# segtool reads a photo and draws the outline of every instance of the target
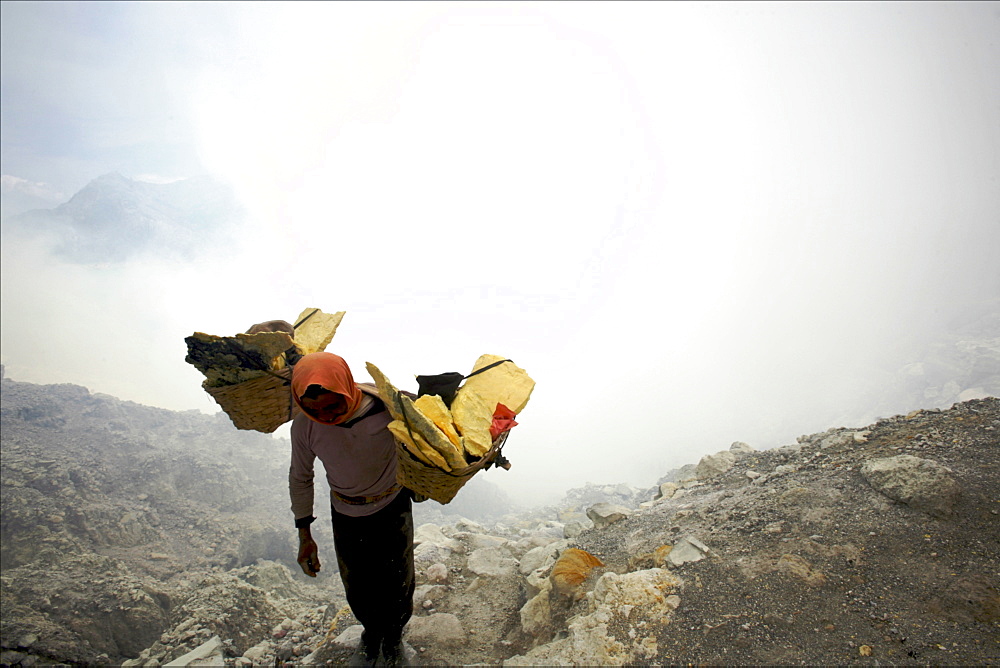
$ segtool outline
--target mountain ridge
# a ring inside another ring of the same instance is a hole
[[[77,264],[116,263],[127,261],[155,248],[158,252],[167,251],[184,258],[196,256],[202,247],[213,244],[233,232],[234,226],[244,215],[229,187],[208,176],[198,176],[162,184],[134,180],[115,172],[97,177],[64,202],[51,209],[35,209],[10,216],[4,220],[4,227],[29,237],[47,235],[53,251],[59,257]]]

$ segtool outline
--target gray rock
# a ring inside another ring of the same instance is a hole
[[[431,564],[445,561],[451,556],[452,550],[447,547],[430,543],[424,543],[415,545],[414,552],[414,561],[419,564]]]
[[[961,495],[961,487],[955,479],[951,470],[936,462],[909,455],[900,455],[892,457],[869,460],[862,465],[861,472],[866,481],[877,491],[894,500],[936,517],[946,517],[951,515]]]
[[[676,543],[668,555],[667,559],[675,568],[685,563],[699,561],[705,557],[710,551],[706,545],[696,538],[692,536],[687,536]]]
[[[558,540],[562,539],[564,536],[564,523],[557,521],[551,520],[543,523],[536,527],[535,532],[536,530],[537,535],[546,536]]]
[[[510,556],[508,552],[501,548],[489,547],[475,550],[469,556],[467,564],[469,570],[478,575],[486,577],[505,577],[515,574],[518,562]]]
[[[283,565],[272,561],[260,560],[256,564],[243,568],[240,573],[241,579],[278,597],[288,599],[295,599],[302,596],[300,586],[296,583],[290,570]]]
[[[576,538],[589,527],[582,522],[577,520],[573,520],[565,524],[564,529],[564,538],[569,539]]]
[[[731,444],[730,451],[738,455],[741,454],[748,454],[756,452],[756,449],[744,442],[737,441]]]
[[[785,459],[797,457],[801,454],[802,445],[797,443],[795,444],[787,445],[774,450],[775,453]]]
[[[480,533],[470,533],[463,536],[468,546],[470,552],[480,548],[491,547],[496,547],[505,548],[510,545],[510,541],[504,538]]]
[[[623,506],[606,503],[598,503],[587,509],[587,515],[594,523],[595,527],[599,528],[603,528],[628,517],[632,514],[631,510]]]
[[[447,582],[448,578],[448,570],[446,565],[442,563],[434,563],[427,567],[425,573],[427,580],[431,583],[443,584]]]
[[[693,464],[686,464],[677,470],[675,481],[679,483],[689,480],[692,480],[696,478],[696,471],[697,465]]]
[[[435,613],[425,617],[413,617],[407,626],[406,637],[410,643],[421,645],[438,646],[457,646],[466,642],[467,634],[456,616],[449,613]]]
[[[349,627],[336,637],[334,643],[343,647],[356,648],[360,641],[364,628],[362,625],[358,624]]]
[[[624,643],[609,631],[609,620],[627,613],[638,606],[660,620],[668,621],[681,601],[673,592],[682,584],[676,576],[662,569],[651,569],[621,575],[612,572],[603,574],[595,586],[589,608],[585,614],[576,615],[568,621],[565,636],[548,643],[536,646],[523,655],[517,655],[505,660],[502,665],[509,666],[646,665],[657,655],[656,640],[652,634],[633,643],[626,639]],[[629,637],[635,633],[635,628],[629,630]]]
[[[286,641],[278,646],[275,651],[275,658],[282,662],[289,660],[294,654],[294,644],[290,641]]]
[[[424,584],[416,587],[413,597],[413,608],[415,612],[428,607],[423,604],[428,601],[433,602],[439,600],[447,593],[447,589],[444,585]]]
[[[528,551],[521,559],[519,563],[519,570],[523,575],[527,575],[536,570],[543,568],[547,568],[553,564],[561,551],[569,544],[566,540],[551,543],[545,546],[541,546]]]
[[[522,629],[527,635],[537,636],[549,629],[551,624],[551,610],[550,593],[552,589],[551,581],[546,578],[538,581],[538,593],[529,599],[519,611]]]
[[[472,520],[462,517],[454,524],[456,530],[460,532],[474,533],[483,534],[487,533],[486,529],[480,524]]]
[[[174,660],[163,665],[167,667],[183,667],[200,664],[197,662],[217,657],[222,664],[222,642],[219,636],[213,636],[212,638],[193,650]]]
[[[851,446],[858,442],[855,437],[856,432],[851,430],[843,430],[828,434],[818,442],[819,449],[826,449],[832,447],[836,447]]]
[[[414,532],[414,542],[416,546],[427,545],[431,545],[440,547],[452,551],[459,551],[462,544],[458,541],[445,535],[441,528],[434,524],[426,523],[416,528]]]
[[[679,487],[680,486],[673,482],[665,482],[660,484],[658,490],[657,495],[653,498],[657,499],[661,498],[668,499],[672,497]]]
[[[519,540],[510,548],[513,555],[517,558],[522,558],[528,552],[534,548],[547,545],[554,542],[559,539],[550,536],[532,535]]]
[[[733,452],[727,451],[720,452],[702,457],[697,466],[695,471],[695,475],[698,480],[704,480],[716,477],[728,471],[735,464],[736,456]]]

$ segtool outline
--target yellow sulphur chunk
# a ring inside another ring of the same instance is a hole
[[[528,402],[535,384],[526,371],[509,361],[468,378],[457,392],[476,391],[490,409],[490,419],[498,403],[502,403],[516,414],[520,414]],[[484,354],[475,362],[473,372],[490,364],[506,359],[500,356]]]
[[[389,423],[388,428],[393,435],[411,454],[424,463],[450,472],[451,468],[443,457],[429,445],[417,432],[413,432],[412,440],[406,426],[401,420],[395,420]]]
[[[461,440],[455,426],[452,413],[439,395],[424,395],[417,398],[414,402],[415,407],[432,421],[444,434],[454,446],[461,449]]]
[[[392,417],[396,420],[402,420],[402,415],[399,411],[398,404],[399,391],[374,364],[368,362],[366,365],[367,370],[375,382],[380,397],[386,405]]]
[[[458,392],[452,404],[451,410],[457,430],[461,435],[465,451],[471,455],[481,458],[492,446],[492,440],[490,432],[494,412],[475,390],[467,390],[464,386]]]
[[[331,315],[315,308],[305,308],[294,323],[303,323],[295,329],[295,343],[303,354],[308,354],[316,352],[323,352],[332,340],[338,327],[346,312],[337,312]]]
[[[410,430],[421,437],[432,448],[444,458],[451,470],[467,467],[463,454],[430,419],[416,408],[412,399],[398,391],[375,365],[367,362],[367,369],[375,381],[380,395],[387,405],[392,416],[403,423],[404,430],[408,421]]]

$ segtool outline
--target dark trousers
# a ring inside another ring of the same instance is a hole
[[[352,612],[365,628],[366,641],[398,640],[412,613],[412,602],[414,590],[413,529],[411,495],[404,488],[388,506],[369,516],[353,517],[332,510],[334,541],[341,577]]]

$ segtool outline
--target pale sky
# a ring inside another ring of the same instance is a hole
[[[3,2],[2,9],[2,159],[4,215],[56,206],[108,171],[156,183],[208,173],[232,185],[250,217],[236,239],[187,262],[153,253],[125,263],[72,265],[50,256],[43,240],[3,244],[2,358],[9,378],[39,383],[70,382],[136,402],[180,410],[217,411],[185,357],[184,337],[195,331],[229,335],[268,318],[293,319],[307,305],[348,313],[330,349],[346,358],[361,381],[371,360],[402,388],[414,389],[413,374],[468,370],[482,352],[508,356],[534,376],[538,387],[506,447],[513,469],[483,474],[525,500],[589,481],[651,485],[663,472],[742,440],[768,448],[832,426],[885,369],[906,363],[912,344],[968,304],[1000,293],[1000,4],[992,3],[107,3]]]

